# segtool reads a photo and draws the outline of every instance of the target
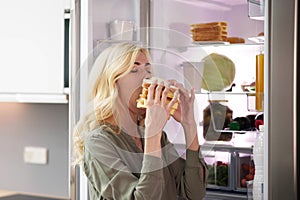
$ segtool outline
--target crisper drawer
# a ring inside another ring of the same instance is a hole
[[[253,180],[255,171],[254,163],[252,157],[252,148],[228,146],[220,145],[202,145],[201,150],[208,167],[208,189],[212,189],[222,191],[228,191],[241,193],[246,194],[247,192],[247,182]]]
[[[237,152],[236,155],[236,167],[237,171],[236,178],[236,188],[234,188],[238,191],[247,191],[247,183],[248,181],[252,181],[254,178],[255,172],[255,168],[254,163],[252,158],[252,154],[247,153],[243,153]]]
[[[228,190],[232,190],[232,182],[230,179],[231,169],[231,153],[227,151],[218,151],[213,150],[209,151],[203,151],[204,158],[208,166],[208,188],[215,189]]]

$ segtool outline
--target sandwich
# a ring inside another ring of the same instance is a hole
[[[167,85],[166,81],[156,77],[152,77],[151,79],[144,79],[142,86],[142,92],[139,97],[137,101],[137,108],[146,108],[148,107],[147,103],[147,99],[148,91],[149,86],[157,80],[160,81],[164,81]],[[174,86],[170,86],[169,93],[168,91],[167,98],[167,103],[168,103],[173,99],[175,95],[174,94],[176,90],[178,90],[179,89]],[[170,115],[173,115],[175,111],[178,107],[178,103],[179,99],[177,99],[175,104],[172,107],[171,112],[170,110]]]

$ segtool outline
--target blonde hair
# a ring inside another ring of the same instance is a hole
[[[83,118],[76,124],[73,134],[73,140],[75,155],[75,164],[81,164],[84,151],[84,141],[88,133],[94,129],[100,123],[104,123],[105,120],[113,116],[113,106],[118,95],[118,91],[116,86],[116,82],[130,71],[134,65],[138,53],[141,52],[150,60],[150,56],[148,50],[136,43],[130,42],[125,42],[112,45],[103,51],[96,59],[89,76],[87,99],[87,110]]]

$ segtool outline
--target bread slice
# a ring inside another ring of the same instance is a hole
[[[148,107],[147,102],[148,89],[151,84],[156,80],[160,81],[164,81],[166,85],[167,83],[168,82],[160,78],[154,77],[150,79],[146,79],[143,81],[142,88],[142,92],[137,100],[137,108],[146,108]],[[174,98],[174,94],[177,89],[175,86],[170,86],[170,89],[167,95],[167,103],[168,103]],[[171,115],[173,115],[175,111],[178,107],[178,99],[177,101],[173,106],[170,112]]]
[[[191,34],[192,33],[203,32],[218,32],[227,31],[227,27],[221,26],[215,26],[211,27],[195,27],[190,29]]]
[[[199,28],[210,27],[221,26],[225,26],[225,27],[227,26],[227,22],[223,21],[220,21],[216,22],[211,22],[205,23],[191,24],[190,27],[193,28]]]
[[[245,43],[245,39],[244,38],[236,37],[227,37],[227,41],[232,44],[241,43]]]
[[[195,37],[193,34],[192,39],[195,41],[227,41],[227,36],[218,35],[214,35],[200,36],[196,35]]]
[[[194,36],[204,36],[202,37],[207,36],[226,36],[227,38],[227,34],[228,35],[226,31],[206,31],[202,32],[195,32],[191,34]]]

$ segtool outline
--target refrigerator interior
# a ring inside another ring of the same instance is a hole
[[[175,79],[183,83],[187,77],[184,76],[183,62],[200,62],[206,56],[212,53],[217,53],[225,56],[229,58],[234,62],[236,71],[235,77],[233,82],[236,86],[232,88],[232,93],[225,93],[208,95],[206,91],[202,89],[196,96],[196,111],[195,115],[199,124],[199,136],[200,143],[204,143],[202,123],[203,123],[203,110],[209,105],[208,100],[212,98],[221,98],[229,101],[225,104],[233,110],[233,118],[259,113],[255,109],[255,98],[239,93],[243,92],[241,85],[245,83],[250,83],[255,81],[256,71],[256,61],[255,56],[260,52],[263,47],[263,43],[258,43],[251,40],[264,31],[264,21],[250,19],[248,15],[248,4],[247,0],[224,1],[202,1],[180,0],[159,0],[151,2],[151,18],[150,41],[150,49],[152,49],[154,71],[155,75],[167,79]],[[191,37],[190,28],[191,24],[211,22],[219,22],[221,21],[227,22],[227,33],[228,37],[239,37],[244,39],[246,43],[236,44],[223,44],[218,41],[209,43],[202,42],[194,42]],[[167,132],[172,132],[169,136],[171,141],[175,143],[182,143],[184,139],[181,128],[176,123],[171,120],[166,127]],[[199,80],[195,83],[194,88],[203,83]]]

